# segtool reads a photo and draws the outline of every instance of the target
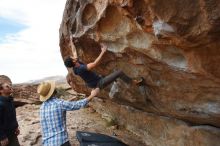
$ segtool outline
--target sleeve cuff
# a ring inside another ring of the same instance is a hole
[[[87,98],[83,100],[85,100],[84,103],[85,101],[84,106],[86,106],[89,102],[89,100]]]

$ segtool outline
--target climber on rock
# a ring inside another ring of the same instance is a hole
[[[103,76],[97,74],[93,71],[91,70],[93,69],[99,64],[101,59],[107,50],[107,46],[103,44],[101,44],[101,52],[97,58],[93,62],[86,64],[85,64],[77,59],[79,58],[75,58],[70,56],[69,57],[65,59],[64,63],[67,68],[72,68],[74,73],[79,76],[85,81],[87,86],[90,88],[95,89],[97,88],[102,89],[113,82],[118,78],[120,78],[125,82],[128,84],[132,84],[139,85],[145,80],[142,77],[134,79],[133,79],[129,77],[121,70],[117,70],[110,74],[104,77],[101,77]],[[72,87],[72,81],[69,79],[67,79],[67,81]]]

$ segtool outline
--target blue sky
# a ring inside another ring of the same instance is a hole
[[[24,28],[28,27],[22,24],[19,24],[18,22],[8,19],[0,17],[0,29],[1,27],[0,36],[0,43],[3,43],[5,37],[9,34],[14,34],[22,30],[22,29],[26,29]]]
[[[50,76],[63,75],[67,75],[67,70],[64,66],[60,52],[59,43],[59,29],[66,1],[64,0],[21,0],[17,1],[13,0],[0,0],[0,75],[4,74],[10,77],[14,83],[19,83],[27,81],[32,80],[38,79]]]

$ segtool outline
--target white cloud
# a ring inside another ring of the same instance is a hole
[[[0,0],[0,17],[13,20],[18,23],[26,25],[26,29],[22,30],[15,34],[8,34],[4,39],[2,44],[0,44],[0,74],[4,74],[9,76],[14,83],[23,82],[29,80],[37,79],[48,76],[59,75],[65,75],[67,71],[63,64],[59,50],[59,28],[62,18],[64,7],[66,1],[62,0]]]

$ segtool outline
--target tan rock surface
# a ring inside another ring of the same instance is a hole
[[[110,73],[116,68],[121,69],[131,77],[143,76],[149,86],[150,96],[146,97],[141,96],[139,90],[133,86],[131,91],[125,87],[121,89],[121,98],[125,101],[124,104],[129,104],[134,107],[138,107],[145,111],[149,111],[149,109],[143,102],[144,97],[151,101],[153,107],[157,107],[153,112],[169,116],[200,124],[209,124],[219,126],[220,120],[220,85],[218,64],[220,56],[219,47],[219,24],[220,17],[218,12],[220,7],[219,0],[194,0],[196,1],[184,0],[184,4],[177,0],[173,0],[168,2],[163,0],[152,0],[146,1],[142,0],[112,1],[102,0],[82,1],[68,0],[65,9],[60,29],[60,46],[63,59],[69,55],[76,55],[85,62],[89,62],[94,60],[100,52],[100,42],[104,42],[108,47],[108,51],[105,55],[100,66],[95,70],[100,74],[105,75]],[[81,80],[76,79],[75,83],[76,90],[80,92],[88,92]],[[70,41],[74,42],[74,47],[70,49]],[[106,88],[104,96],[108,96]],[[70,35],[73,37],[71,41]]]
[[[106,75],[110,73],[115,69],[121,69],[127,74],[132,77],[142,76],[146,80],[147,86],[144,90],[133,86],[128,86],[120,81],[120,90],[113,102],[133,107],[142,111],[149,112],[158,117],[163,116],[181,120],[194,125],[211,125],[216,127],[220,127],[220,72],[218,65],[220,61],[219,41],[220,29],[220,0],[172,0],[168,1],[164,0],[93,0],[87,1],[67,0],[60,29],[60,49],[63,59],[70,55],[77,56],[86,63],[93,61],[100,52],[100,42],[105,43],[108,47],[108,51],[103,58],[101,64],[97,67],[96,71],[102,75]],[[70,75],[75,84],[73,88],[78,92],[89,93],[89,89],[85,88],[83,81],[73,75]],[[108,98],[109,88],[106,88],[99,97]],[[199,134],[201,139],[209,138],[209,134]],[[138,130],[145,123],[140,123],[132,130]],[[147,136],[153,136],[154,141],[158,136],[147,132]],[[126,113],[123,112],[122,119],[126,119]],[[212,141],[208,144],[204,140],[202,144],[212,145]],[[164,137],[164,141],[170,141],[169,137]],[[73,48],[69,47],[72,41],[74,43]],[[180,145],[176,140],[173,144]],[[155,126],[154,131],[159,132]],[[186,132],[188,128],[183,126]],[[70,74],[73,71],[69,70]],[[153,140],[152,145],[155,144]]]
[[[103,102],[99,100],[94,100],[91,106],[100,113],[107,119],[114,119],[120,125],[126,127],[130,131],[131,131],[138,136],[140,136],[147,145],[152,146],[219,146],[220,129],[210,126],[206,125],[194,126],[189,123],[184,122],[180,120],[175,119],[168,117],[160,116],[150,113],[143,112],[139,110],[132,108],[128,106],[116,104],[111,101],[107,101]]]
[[[23,105],[27,103],[31,104],[34,103],[40,103],[39,100],[39,95],[37,93],[37,88],[38,84],[15,84],[17,85],[13,85],[14,91],[14,95],[13,93],[15,104],[15,105],[20,106],[18,105]]]

